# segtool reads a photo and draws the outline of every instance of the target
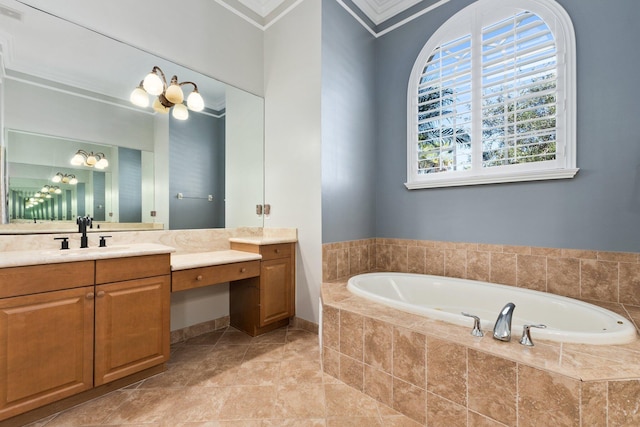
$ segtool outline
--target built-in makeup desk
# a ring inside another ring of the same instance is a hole
[[[231,250],[196,253],[171,254],[172,278],[172,292],[182,291],[229,282],[230,324],[252,336],[259,335],[286,325],[291,317],[295,315],[295,240],[284,239],[230,239]]]
[[[263,257],[259,254],[234,250],[226,250],[200,253],[178,254],[172,254],[171,258],[172,280],[171,291],[175,292],[234,281],[259,276],[260,274],[260,261]]]

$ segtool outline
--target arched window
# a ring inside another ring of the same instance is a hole
[[[565,10],[553,0],[479,0],[456,14],[437,30],[427,42],[415,62],[408,85],[408,167],[406,187],[410,189],[549,179],[570,178],[576,174],[575,93],[575,40],[573,26]]]

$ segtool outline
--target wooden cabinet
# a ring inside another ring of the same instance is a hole
[[[295,244],[291,243],[268,245],[255,245],[231,242],[231,249],[262,254],[262,259],[260,263],[260,276],[244,280],[234,281],[230,286],[230,321],[231,325],[253,336],[261,334],[288,324],[289,318],[295,315]]]
[[[93,295],[94,287],[90,286],[16,297],[0,299],[0,420],[8,418],[89,389],[93,386],[94,300]]]
[[[154,256],[104,260],[96,260],[96,281],[108,281],[114,278],[127,280],[96,285],[95,302],[95,362],[94,385],[98,386],[163,363],[169,359],[170,343],[170,264],[163,254]],[[142,274],[135,268],[126,268],[140,262],[144,267]],[[138,278],[144,274],[151,274],[155,276]]]
[[[91,393],[94,388],[164,363],[169,357],[170,269],[169,254],[150,256],[54,264],[0,269],[0,421],[46,405],[55,406],[59,400],[70,398],[84,392]]]

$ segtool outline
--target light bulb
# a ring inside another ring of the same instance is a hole
[[[52,198],[51,194],[47,194],[46,197],[47,199],[51,199]]]
[[[55,189],[55,194],[61,194],[62,192],[63,191],[59,188]]]
[[[155,111],[162,114],[166,114],[169,112],[169,108],[164,106],[160,101],[159,98],[156,98],[152,106]]]
[[[60,175],[58,174],[56,175],[52,178],[52,182],[56,183],[61,182],[62,179]]]
[[[33,195],[36,197],[40,197],[41,195],[41,193],[39,192],[37,192]]]
[[[49,193],[54,193],[56,191],[56,187],[50,187],[48,190]]]
[[[76,185],[78,183],[78,179],[74,177],[70,179],[69,182],[70,185]]]
[[[89,166],[93,166],[95,165],[97,161],[96,157],[92,154],[90,154],[87,158],[85,163]]]
[[[95,165],[96,168],[99,169],[103,169],[107,167],[108,167],[109,164],[106,158],[101,158]]]
[[[153,72],[151,72],[144,78],[143,85],[144,90],[149,94],[156,96],[161,94],[164,89],[164,85],[162,81],[158,75]]]
[[[173,108],[173,117],[178,120],[186,120],[188,117],[188,111],[187,107],[183,104],[176,104]]]
[[[81,154],[77,153],[76,153],[74,157],[71,160],[71,164],[74,165],[78,166],[83,164],[85,159]]]
[[[61,182],[65,184],[69,183],[70,178],[67,176],[63,176],[60,180],[60,178],[56,181],[53,182]]]
[[[165,98],[170,102],[174,104],[178,104],[182,103],[184,99],[184,95],[182,90],[180,86],[172,79],[172,81],[170,85],[165,92]]]
[[[202,111],[204,108],[204,101],[202,97],[197,90],[193,90],[195,91],[191,92],[187,99],[187,107],[193,111]]]
[[[135,105],[140,107],[145,108],[149,105],[149,99],[148,94],[141,85],[133,90],[130,96],[130,101]]]

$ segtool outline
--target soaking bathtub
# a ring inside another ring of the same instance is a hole
[[[479,281],[418,274],[385,272],[361,274],[350,278],[347,285],[348,290],[358,296],[405,311],[472,328],[473,320],[460,314],[464,312],[479,316],[485,336],[490,336],[495,322],[500,311],[507,302],[516,304],[512,321],[512,339],[518,340],[524,324],[545,324],[547,329],[532,329],[533,340],[541,339],[559,342],[590,344],[625,344],[637,340],[637,332],[632,322],[613,312],[594,305],[573,299],[548,293]]]

